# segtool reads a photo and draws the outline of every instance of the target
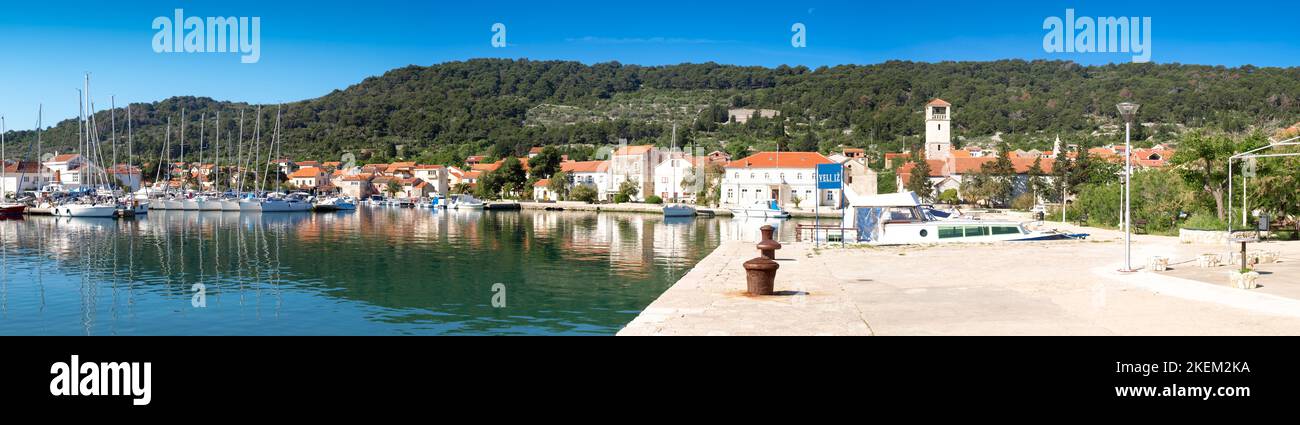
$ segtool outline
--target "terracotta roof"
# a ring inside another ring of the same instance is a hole
[[[51,162],[66,162],[71,160],[80,156],[79,154],[64,154],[62,155],[58,155],[51,159]]]
[[[820,153],[812,152],[761,152],[745,158],[733,161],[727,164],[726,168],[813,168],[819,164],[829,164],[834,162]]]
[[[930,170],[930,177],[939,177],[957,174],[971,174],[980,172],[984,164],[996,161],[997,157],[982,157],[978,158],[954,158],[950,161],[938,160],[927,160]],[[1011,158],[1012,164],[1016,173],[1025,174],[1032,168],[1035,158]],[[912,162],[908,162],[899,168],[898,174],[906,180],[910,175],[916,164]],[[1045,158],[1040,161],[1040,166],[1045,174],[1051,174],[1055,160]]]
[[[319,168],[313,167],[304,167],[287,176],[292,179],[295,178],[314,178],[319,176],[323,174],[323,170]]]
[[[561,164],[561,171],[572,173],[587,173],[604,171],[607,167],[607,161],[573,161],[571,162],[566,162]]]
[[[296,166],[297,165],[305,167],[311,167],[320,166],[319,162],[315,161],[302,161],[300,162],[296,162]]]
[[[481,176],[482,172],[480,171],[469,171],[464,173],[463,178],[468,179],[477,179]]]
[[[389,165],[386,172],[390,173],[394,173],[400,171],[404,169],[411,169],[416,166],[416,162],[396,162]]]
[[[419,170],[427,170],[442,169],[445,167],[441,165],[418,165],[414,167],[414,169]]]
[[[363,174],[349,175],[343,177],[343,181],[369,181],[373,178],[373,174],[361,173]]]
[[[550,179],[541,179],[536,182],[535,182],[533,186],[536,187],[545,187],[549,185],[550,181]]]
[[[638,145],[634,146],[625,146],[620,148],[614,152],[614,155],[639,155],[644,154],[648,152],[655,147],[653,145]]]
[[[539,154],[543,151],[543,147],[531,147],[529,151],[530,154]]]
[[[935,98],[929,102],[926,106],[935,106],[948,107],[952,105],[950,103],[939,98]]]
[[[42,166],[39,162],[33,161],[21,161],[17,162],[5,161],[3,172],[7,174],[12,173],[23,173],[34,174],[39,172]]]

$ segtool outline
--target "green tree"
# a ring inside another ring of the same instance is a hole
[[[1203,195],[1212,200],[1217,216],[1220,220],[1226,220],[1225,197],[1228,184],[1227,171],[1228,158],[1238,152],[1261,146],[1266,143],[1261,135],[1257,134],[1239,142],[1224,134],[1209,134],[1200,130],[1195,130],[1184,135],[1180,141],[1178,149],[1171,162],[1187,183],[1199,187]]]
[[[558,200],[564,200],[568,198],[570,190],[570,176],[568,172],[561,171],[552,175],[548,183],[547,188],[550,192],[554,193]]]
[[[558,150],[550,146],[546,146],[540,153],[529,160],[529,173],[538,178],[551,178],[551,176],[561,170],[562,156]]]
[[[592,203],[597,200],[598,192],[593,188],[586,185],[577,185],[571,192],[571,196],[573,200],[588,203]]]
[[[927,161],[923,160],[912,161],[915,165],[912,169],[905,186],[908,191],[914,192],[923,200],[928,200],[933,198],[934,187],[930,179],[931,168]],[[921,157],[918,153],[914,153],[912,157]]]

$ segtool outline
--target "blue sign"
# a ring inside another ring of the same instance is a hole
[[[817,189],[842,189],[842,164],[819,164],[817,167]]]

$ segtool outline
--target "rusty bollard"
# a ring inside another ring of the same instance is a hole
[[[763,257],[758,257],[745,262],[743,265],[746,270],[747,286],[747,294],[757,296],[774,294],[774,283],[776,272],[780,265],[771,259]]]
[[[760,228],[762,239],[758,244],[756,248],[760,251],[761,256],[770,260],[775,260],[775,251],[781,249],[782,245],[773,239],[774,229],[771,225],[765,225]]]

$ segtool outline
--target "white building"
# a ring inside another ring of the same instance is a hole
[[[10,162],[6,161],[0,174],[0,191],[9,196],[20,197],[22,192],[38,190],[47,184],[49,179],[49,174],[40,163],[32,161],[24,161]]]
[[[819,153],[811,152],[761,152],[751,156],[728,163],[721,185],[722,204],[736,206],[747,206],[761,200],[776,200],[780,205],[808,209],[818,206],[834,207],[839,205],[840,191],[835,189],[823,190],[816,189],[816,166],[820,164],[832,164],[831,160]]]
[[[569,175],[571,180],[571,191],[578,186],[586,186],[596,190],[598,200],[609,200],[617,189],[609,190],[612,177],[608,169],[608,161],[572,161],[561,163],[561,170]]]
[[[704,186],[702,180],[707,157],[685,157],[678,155],[659,164],[654,168],[654,185],[653,194],[658,196],[667,202],[695,203],[697,188]],[[697,179],[696,174],[700,175]]]
[[[65,190],[72,190],[80,188],[84,182],[90,179],[94,169],[92,164],[79,154],[56,155],[50,160],[43,163],[50,173],[50,183],[62,185]]]
[[[446,167],[439,165],[416,165],[412,171],[413,177],[418,178],[433,185],[433,192],[439,196],[444,197],[448,196],[450,191],[450,179],[448,171]]]

